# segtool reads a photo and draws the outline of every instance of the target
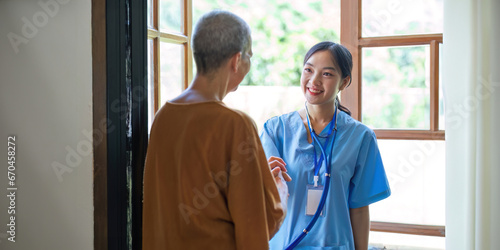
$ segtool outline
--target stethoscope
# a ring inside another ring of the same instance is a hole
[[[327,155],[325,152],[325,147],[329,148],[328,142],[331,141],[331,148],[333,151],[333,146],[335,141],[337,129],[337,104],[335,101],[335,106],[334,117],[330,123],[330,127],[328,131],[327,137],[329,137],[333,130],[333,135],[331,140],[327,139],[323,147],[320,142],[318,137],[312,128],[310,122],[309,114],[306,101],[305,106],[309,131],[311,135],[313,147],[314,147],[314,160],[315,166],[314,185],[316,186],[319,179],[319,171],[323,159],[323,157],[328,164],[326,164],[325,183],[324,189],[317,209],[313,217],[309,223],[299,236],[296,237],[286,248],[286,250],[291,250],[297,246],[302,240],[310,231],[316,222],[320,215],[324,207],[328,193],[330,184],[331,172],[331,157],[327,157]],[[315,142],[321,150],[321,156],[318,162],[316,162],[316,157]]]

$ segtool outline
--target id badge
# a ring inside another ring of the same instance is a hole
[[[314,185],[307,185],[306,200],[306,215],[310,215],[311,216],[315,214],[317,210],[323,193],[324,187],[319,185],[315,187]],[[323,209],[320,214],[320,216],[324,216],[324,206]]]

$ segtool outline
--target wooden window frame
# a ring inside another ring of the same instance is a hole
[[[361,73],[362,53],[362,48],[375,47],[397,46],[420,45],[430,45],[430,51],[430,130],[376,129],[374,131],[378,139],[421,140],[445,140],[445,132],[439,129],[439,44],[443,44],[443,34],[437,34],[413,35],[397,36],[375,37],[362,37],[362,0],[341,0],[341,43],[349,49],[353,57],[353,65],[351,86],[342,91],[341,96],[343,105],[349,107],[352,113],[352,117],[361,121],[362,101]],[[445,226],[435,226],[371,221],[371,231],[444,237],[445,235]]]
[[[153,6],[151,6],[151,10],[153,13],[152,27],[148,22],[147,39],[149,40],[153,40],[153,46],[152,51],[153,55],[154,69],[153,85],[154,91],[154,115],[160,107],[160,90],[161,72],[160,67],[161,63],[160,56],[160,44],[163,42],[173,44],[178,44],[183,46],[182,69],[183,72],[182,77],[182,88],[183,90],[187,88],[192,80],[193,76],[193,58],[191,46],[192,24],[192,0],[181,0],[181,22],[180,33],[170,31],[164,32],[161,31],[159,22],[160,18],[160,11],[159,4],[161,0],[153,0]]]

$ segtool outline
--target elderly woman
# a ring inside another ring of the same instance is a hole
[[[152,126],[145,167],[144,183],[143,234],[143,249],[215,249],[220,250],[249,249],[269,249],[269,239],[277,232],[285,215],[288,190],[281,171],[282,164],[273,163],[270,170],[253,121],[242,112],[228,108],[222,101],[228,93],[235,90],[248,72],[251,66],[250,59],[252,55],[250,29],[242,19],[233,14],[223,11],[214,11],[202,16],[193,33],[192,45],[198,72],[189,88],[176,98],[169,101],[158,111]]]

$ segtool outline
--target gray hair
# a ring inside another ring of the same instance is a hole
[[[202,16],[195,27],[192,37],[192,44],[193,54],[198,72],[202,74],[210,73],[216,70],[233,55],[239,52],[243,52],[243,58],[250,47],[251,40],[250,35],[250,29],[247,23],[241,18],[231,12],[220,10],[214,10]]]

